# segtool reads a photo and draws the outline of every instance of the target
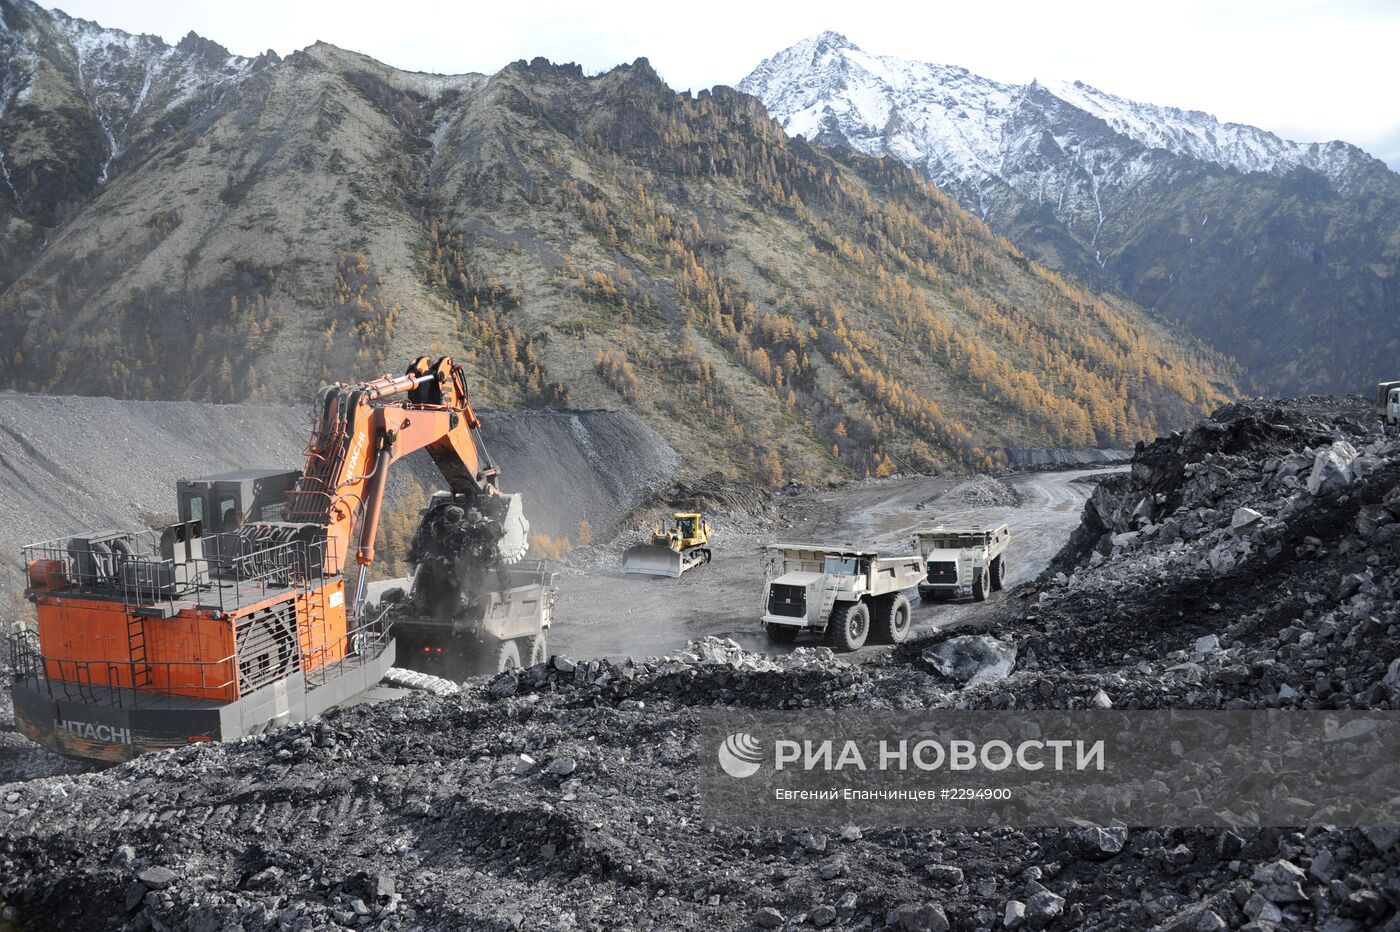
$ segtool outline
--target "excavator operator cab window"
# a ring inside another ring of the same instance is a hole
[[[220,492],[217,497],[217,509],[219,517],[219,531],[227,531],[237,529],[242,523],[242,512],[239,506],[238,496],[234,493],[228,492]]]
[[[206,521],[203,496],[198,493],[190,493],[185,496],[185,513],[182,517],[186,521],[196,521],[202,524]]]

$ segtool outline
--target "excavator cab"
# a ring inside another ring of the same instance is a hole
[[[281,521],[288,493],[301,475],[300,470],[252,469],[177,481],[178,514],[181,523],[199,522],[206,536],[235,531],[246,523]]]

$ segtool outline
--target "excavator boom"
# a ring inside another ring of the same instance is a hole
[[[306,469],[288,499],[285,521],[320,525],[325,528],[327,561],[347,553],[357,519],[361,528],[356,558],[360,568],[351,612],[363,599],[368,568],[372,563],[389,466],[415,451],[426,449],[447,481],[450,493],[470,501],[486,496],[499,497],[498,468],[488,460],[477,432],[481,423],[469,402],[463,370],[447,356],[432,362],[420,356],[402,376],[386,376],[359,384],[335,384],[322,389],[316,402],[319,415],[306,450]],[[502,562],[511,563],[523,557],[528,548],[528,527],[517,496],[501,510],[502,537],[499,548]]]

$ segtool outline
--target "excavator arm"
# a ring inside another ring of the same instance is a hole
[[[288,499],[286,521],[321,525],[325,530],[325,571],[336,572],[341,555],[348,552],[357,517],[361,527],[356,559],[360,569],[354,598],[357,607],[363,596],[367,571],[372,562],[388,473],[392,464],[415,451],[427,449],[455,497],[500,496],[497,467],[487,457],[477,433],[481,423],[469,402],[463,369],[446,356],[434,362],[420,356],[402,376],[385,376],[365,383],[327,385],[318,396],[319,415],[306,450],[306,468]],[[505,563],[520,559],[528,547],[527,527],[516,497],[504,511],[501,557]]]

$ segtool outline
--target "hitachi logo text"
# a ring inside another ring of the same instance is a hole
[[[84,739],[114,744],[132,744],[130,730],[105,724],[99,724],[87,722],[55,719],[55,726],[60,730],[68,732]]]
[[[350,469],[358,473],[364,472],[366,468],[366,464],[361,464],[360,460],[365,448],[367,437],[365,432],[357,432],[349,454],[348,461]]]

